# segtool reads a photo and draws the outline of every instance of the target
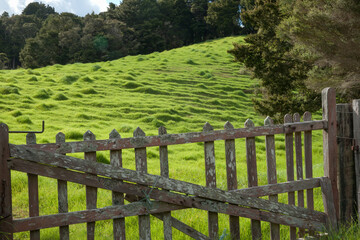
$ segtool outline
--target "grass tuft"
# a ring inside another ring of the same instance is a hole
[[[10,86],[4,86],[0,87],[0,94],[6,95],[11,94],[20,94],[19,91],[20,90],[16,87]]]
[[[51,93],[49,93],[51,92],[44,89],[40,89],[33,97],[40,99],[46,99],[50,98]]]
[[[73,131],[70,131],[66,133],[65,132],[65,137],[66,139],[81,140],[83,139],[83,133],[80,133],[82,132],[71,130]]]
[[[92,88],[87,88],[82,90],[81,89],[81,93],[86,94],[97,94],[97,91]]]
[[[16,118],[16,121],[21,124],[32,124],[32,122],[29,116],[20,116]]]
[[[64,76],[60,79],[60,81],[61,83],[69,85],[77,81],[79,77],[80,76],[72,75],[66,75]]]
[[[61,93],[59,93],[54,96],[54,100],[61,101],[68,100],[68,96],[67,98],[64,94]]]

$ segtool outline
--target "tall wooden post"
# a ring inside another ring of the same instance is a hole
[[[331,88],[325,88],[322,92],[322,102],[323,120],[326,120],[328,123],[328,129],[323,131],[323,147],[324,169],[324,175],[329,178],[331,182],[334,202],[336,213],[337,218],[339,219],[339,198],[337,184],[337,143],[336,136],[337,132],[336,109],[336,94],[335,89]]]
[[[360,145],[360,101],[358,98],[357,100],[353,100],[352,104],[353,112],[353,125],[354,143],[352,148],[354,152],[355,167],[356,181],[357,206],[358,216],[358,222],[360,218],[360,149],[359,151]]]
[[[2,123],[0,126],[0,181],[1,179],[0,186],[0,232],[1,230],[0,239],[3,240],[13,240],[13,235],[11,230],[12,222],[12,208],[11,185],[11,174],[9,169],[7,165],[7,160],[10,156],[9,149],[9,141],[8,126]],[[4,229],[10,229],[5,231]]]
[[[353,113],[351,104],[336,104],[337,118],[337,132],[338,154],[338,179],[339,201],[339,207],[340,221],[343,223],[349,223],[353,220],[356,215],[356,211],[354,199],[356,199],[356,192],[355,169],[354,155],[351,147],[353,143],[352,139],[353,137]]]

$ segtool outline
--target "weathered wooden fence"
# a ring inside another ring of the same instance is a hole
[[[301,123],[299,114],[285,116],[285,124],[275,126],[270,118],[266,118],[264,126],[255,127],[251,120],[246,121],[245,128],[236,129],[229,123],[225,123],[225,129],[214,131],[209,123],[204,126],[203,132],[176,134],[167,134],[166,129],[161,126],[158,136],[147,136],[139,127],[134,133],[134,138],[123,138],[115,131],[111,132],[109,140],[96,140],[91,131],[84,134],[84,141],[76,142],[65,142],[64,134],[60,133],[56,136],[56,143],[44,144],[36,144],[35,136],[30,134],[27,138],[27,145],[13,145],[8,142],[8,127],[4,124],[0,124],[0,217],[1,239],[12,238],[15,232],[30,231],[31,239],[40,239],[40,229],[55,227],[59,227],[60,239],[69,239],[69,224],[87,223],[87,239],[94,239],[95,221],[113,219],[114,239],[125,239],[125,219],[129,216],[139,216],[139,239],[151,239],[149,213],[160,219],[164,222],[164,239],[172,239],[172,228],[176,228],[194,239],[219,239],[218,213],[229,214],[230,235],[232,239],[240,239],[239,217],[250,218],[253,239],[261,239],[261,221],[271,222],[271,239],[280,239],[280,225],[290,226],[290,239],[302,237],[306,234],[313,235],[315,231],[321,232],[337,228],[339,213],[339,205],[337,159],[337,128],[335,91],[329,88],[322,91],[323,111],[323,120],[313,121],[310,113],[305,113]],[[168,155],[167,145],[204,142],[206,186],[198,185],[169,178]],[[13,219],[12,214],[11,181],[10,175],[12,170],[28,173],[30,218]],[[58,179],[58,192],[59,214],[39,216],[38,182],[37,175]],[[208,221],[209,237],[171,216],[171,211],[180,210],[187,208],[195,208],[208,211]],[[225,140],[225,149],[227,173],[227,192],[216,187],[214,141]],[[324,177],[313,178],[312,155],[312,134],[313,130],[323,130]],[[239,138],[246,138],[246,155],[248,179],[248,188],[238,189],[235,147],[235,140]],[[86,185],[86,211],[68,212],[67,181]],[[268,185],[258,186],[255,140],[256,136],[265,136]],[[285,134],[287,182],[278,183],[276,169],[275,134]],[[147,156],[146,147],[159,146],[161,176],[147,174]],[[97,209],[97,187],[113,191],[113,205]],[[122,168],[122,149],[135,149],[136,171]],[[325,212],[314,211],[313,188],[321,188]],[[96,151],[110,151],[110,165],[96,162]],[[280,193],[288,193],[288,204],[277,202]],[[85,160],[64,155],[84,151]],[[124,198],[130,203],[124,205]],[[268,200],[260,197],[269,196]],[[297,191],[297,201],[294,200]]]

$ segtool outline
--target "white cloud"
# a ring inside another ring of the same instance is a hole
[[[71,12],[80,16],[84,16],[89,13],[95,12],[96,13],[102,12],[107,10],[108,4],[108,0],[38,0],[38,2],[41,2],[55,8],[55,11],[60,13],[63,12]],[[10,14],[20,14],[25,7],[30,3],[36,0],[0,0],[0,14],[6,11]]]

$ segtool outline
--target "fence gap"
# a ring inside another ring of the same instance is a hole
[[[256,157],[255,137],[247,137],[246,140],[246,155],[247,163],[248,183],[248,187],[254,187],[258,186],[257,168]],[[261,222],[258,220],[253,220],[252,218],[251,223],[252,239],[257,240],[262,238],[261,231]],[[254,124],[251,119],[247,119],[244,125],[246,129],[247,128],[254,128]]]
[[[313,178],[313,174],[312,153],[312,131],[305,131],[304,134],[304,152],[305,172],[305,176],[308,180],[309,179]],[[309,209],[314,210],[314,198],[313,189],[308,189],[306,193],[307,207]],[[308,121],[312,121],[312,116],[310,112],[305,112],[303,116],[303,120],[304,122]],[[310,236],[314,236],[315,232],[311,230],[310,229],[309,234]]]
[[[274,135],[266,135],[265,140],[266,150],[267,172],[268,184],[276,184],[277,182],[276,162],[275,145],[275,139]],[[270,230],[271,240],[279,240],[280,238],[280,224],[270,223]],[[267,117],[264,121],[264,125],[267,126],[272,126],[273,124],[273,120],[269,117]],[[269,200],[273,201],[278,202],[278,196],[277,194],[275,195],[271,195],[269,196]]]
[[[95,209],[97,206],[97,188],[89,186],[86,186],[86,206],[87,210],[91,209]],[[88,222],[87,225],[87,239],[90,240],[94,240],[95,238],[95,222]],[[96,152],[86,152],[85,151],[84,156],[85,161],[97,162],[96,161]],[[84,141],[89,141],[96,140],[95,136],[91,131],[87,131],[84,135],[83,137]]]
[[[32,217],[39,216],[39,204],[38,179],[38,175],[30,174],[28,174],[28,185],[29,205],[29,216]],[[36,144],[36,137],[35,133],[28,133],[26,136],[26,144],[28,145],[32,144]],[[34,231],[30,231],[30,240],[40,240],[40,230],[32,230]]]
[[[226,159],[227,181],[227,187],[229,191],[234,190],[238,188],[237,182],[236,163],[236,162],[235,139],[229,139],[225,141],[225,149]],[[240,238],[240,234],[239,217],[230,215],[229,216],[230,234],[232,240],[239,240]],[[233,125],[229,122],[226,122],[225,126],[224,124],[224,129],[230,131],[234,129]]]
[[[150,240],[151,238],[150,223],[150,216],[148,215],[143,215],[138,217],[139,225],[139,234],[140,240]],[[142,173],[147,173],[147,161],[146,148],[135,148],[135,152],[136,170]],[[134,132],[133,135],[135,138],[138,137],[144,137],[145,135],[144,131],[142,130],[138,127]]]
[[[205,163],[206,185],[208,187],[212,188],[216,188],[216,177],[215,158],[214,145],[214,141],[204,142]],[[208,211],[208,230],[210,239],[217,239],[219,238],[218,231],[218,213]],[[213,127],[208,123],[206,123],[203,128],[203,132],[209,133],[208,132],[213,132]]]
[[[164,177],[169,178],[169,173],[168,154],[168,150],[167,146],[160,146],[159,148],[160,164],[161,172],[161,176]],[[166,212],[162,214],[163,218],[164,240],[171,240],[172,238],[172,226],[171,219],[172,221],[171,212]],[[166,135],[167,131],[165,127],[161,126],[158,130],[158,134],[161,135]]]
[[[59,213],[67,213],[68,211],[68,194],[67,181],[62,180],[58,180],[58,209]],[[66,226],[60,226],[59,229],[60,239],[63,240],[69,240],[69,227],[68,225]],[[59,132],[56,136],[56,143],[59,144],[65,143],[65,135],[61,132]]]
[[[126,239],[125,228],[125,219],[124,217],[122,218],[117,218],[113,219],[113,234],[114,240],[124,240]],[[123,167],[122,160],[122,150],[110,150],[110,162],[111,166],[116,169],[116,168]],[[115,205],[124,205],[124,194],[119,192],[112,191],[112,204]],[[122,138],[121,137],[120,135],[114,128],[111,133],[109,135],[109,139],[113,139],[113,140]]]
[[[285,135],[286,155],[287,177],[287,181],[294,181],[294,157],[293,148],[294,150],[293,141],[293,133],[286,133]],[[289,192],[288,195],[288,204],[291,205],[295,205],[295,192]],[[297,238],[296,233],[296,228],[294,227],[290,227],[290,238],[291,240],[295,240]],[[284,123],[292,123],[292,117],[290,114],[286,114],[284,118]]]

